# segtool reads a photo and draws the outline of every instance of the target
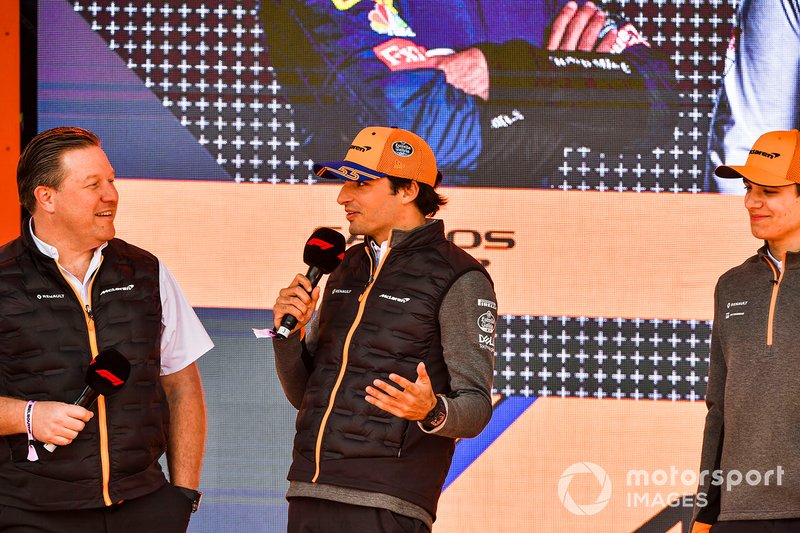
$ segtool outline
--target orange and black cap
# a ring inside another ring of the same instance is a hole
[[[367,180],[378,179],[391,176],[413,180],[435,187],[438,172],[435,157],[432,150],[426,142],[414,133],[399,128],[379,127],[368,127],[361,130],[352,143],[343,161],[315,164],[313,168],[316,174],[322,178],[359,182]]]
[[[742,178],[760,186],[773,187],[780,187],[800,183],[800,131],[795,129],[787,131],[774,131],[762,134],[752,147],[746,162],[743,166],[724,165],[717,168],[714,173],[721,178]]]

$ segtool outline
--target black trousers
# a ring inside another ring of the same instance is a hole
[[[148,495],[108,507],[82,510],[52,511],[35,511],[0,505],[0,530],[4,533],[169,533],[185,533],[191,513],[192,503],[183,493],[167,482],[163,487]]]
[[[711,533],[791,533],[800,532],[800,519],[779,519],[777,520],[733,521],[723,521],[712,524]]]
[[[288,523],[287,533],[429,533],[430,529],[421,521],[413,518],[397,514],[385,509],[354,505],[316,498],[296,498],[289,498]]]

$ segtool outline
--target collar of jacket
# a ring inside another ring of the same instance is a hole
[[[785,259],[782,265],[784,269],[800,269],[800,251],[787,251]],[[760,260],[761,259],[771,260],[768,252],[768,245],[765,240],[764,245],[758,249],[757,254]]]
[[[21,238],[25,248],[32,252],[37,258],[51,261],[51,258],[46,255],[39,250],[34,241],[31,233],[33,224],[32,217],[26,217],[22,224]]]
[[[444,235],[444,224],[442,220],[436,219],[426,219],[425,224],[409,230],[392,229],[390,237],[390,247],[394,250],[414,249],[414,248],[427,245],[437,240]],[[371,237],[365,237],[368,244],[367,248],[372,254],[372,248],[369,244],[374,242],[377,246],[381,245]]]

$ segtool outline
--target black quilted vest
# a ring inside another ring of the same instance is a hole
[[[160,347],[161,313],[158,262],[154,255],[114,238],[103,252],[103,261],[93,280],[91,299],[98,349],[115,348],[129,359],[132,369],[126,385],[114,396],[105,399],[110,472],[108,490],[112,502],[135,498],[156,490],[166,480],[157,461],[165,449],[169,418],[168,406],[160,381]],[[84,376],[92,356],[86,317],[77,297],[58,269],[54,260],[40,253],[31,240],[26,223],[24,235],[0,248],[0,395],[29,400],[74,402],[84,387]],[[95,416],[73,442],[50,453],[36,443],[39,461],[27,462],[27,438],[24,433],[0,437],[0,504],[43,510],[91,508],[104,506],[101,460],[101,441],[98,408],[94,405]]]
[[[437,220],[415,230],[389,251],[376,273],[373,267],[374,261],[366,243],[348,249],[342,264],[328,279],[321,308],[318,348],[310,357],[312,369],[297,421],[292,465],[288,476],[290,480],[322,483],[388,494],[420,506],[435,517],[438,498],[451,463],[455,443],[453,439],[423,433],[415,423],[390,415],[365,401],[365,387],[378,377],[391,384],[388,375],[393,372],[415,382],[417,363],[424,361],[436,394],[450,394],[449,377],[442,355],[438,318],[439,308],[448,289],[462,274],[474,270],[485,271],[477,261],[445,238],[443,222]]]

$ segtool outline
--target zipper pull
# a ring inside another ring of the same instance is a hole
[[[89,319],[93,320],[93,314],[88,304],[86,304],[85,307]]]

